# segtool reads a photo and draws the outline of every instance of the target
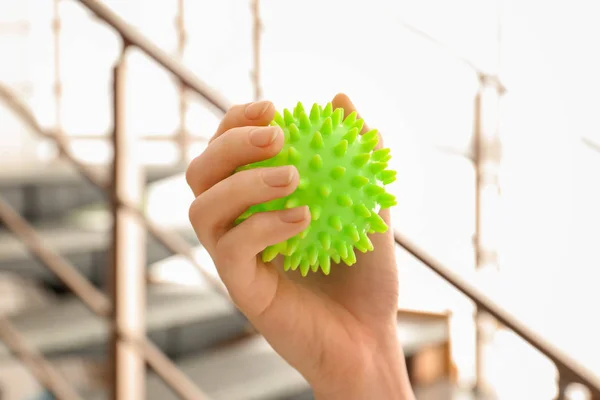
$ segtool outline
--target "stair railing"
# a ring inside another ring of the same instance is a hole
[[[399,232],[395,232],[395,242],[474,302],[479,309],[486,312],[542,353],[554,363],[559,373],[558,386],[558,399],[564,399],[566,387],[572,383],[579,383],[587,387],[594,396],[600,397],[600,380],[592,373],[527,327],[524,323],[497,304],[486,295],[454,273],[411,242]],[[111,302],[104,294],[94,287],[70,264],[44,245],[31,226],[9,207],[5,202],[0,200],[0,219],[24,242],[28,249],[63,280],[84,302],[96,314],[108,318],[113,314]],[[208,88],[180,63],[174,60],[135,30],[107,7],[96,0],[78,0],[99,18],[112,27],[120,34],[126,46],[135,46],[170,72],[187,88],[200,95],[216,112],[223,114],[229,106],[226,101]],[[125,341],[142,354],[148,364],[184,399],[200,399],[204,397],[198,388],[151,342],[145,337],[132,337],[128,332],[116,330],[120,340]],[[23,345],[17,333],[6,319],[0,319],[0,335],[14,352],[22,356],[55,394],[69,400],[76,398],[64,388],[64,383],[53,371],[41,355]],[[30,113],[4,88],[0,87],[0,96],[8,100],[34,131],[56,141],[64,157],[73,163],[88,180],[101,188],[109,189],[109,183],[100,179],[87,167],[73,157],[63,139],[42,129]],[[169,249],[187,256],[193,263],[197,264],[188,246],[161,234],[160,229],[151,224],[137,207],[116,197],[115,202],[136,215],[152,233],[157,235]]]

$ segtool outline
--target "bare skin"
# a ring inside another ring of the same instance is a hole
[[[303,231],[310,222],[310,213],[307,207],[257,214],[235,227],[233,221],[251,205],[288,195],[296,189],[299,180],[297,170],[292,166],[248,170],[231,175],[237,167],[269,158],[277,154],[283,146],[283,134],[279,128],[267,126],[275,114],[275,107],[269,101],[234,106],[227,112],[206,150],[191,163],[185,177],[196,198],[190,208],[189,217],[199,239],[213,259],[220,276],[236,305],[281,356],[308,380],[318,400],[388,399],[409,400],[415,399],[408,380],[402,349],[396,338],[396,315],[398,294],[397,273],[392,232],[370,236],[376,250],[365,254],[357,252],[357,263],[352,267],[332,264],[331,275],[313,274],[303,279],[298,272],[283,273],[280,258],[268,264],[261,261],[259,254],[265,247],[287,239]],[[339,94],[333,100],[333,107],[344,107],[346,115],[355,109],[347,95]],[[391,227],[389,213],[385,209],[380,215]],[[366,124],[361,134],[368,130]]]

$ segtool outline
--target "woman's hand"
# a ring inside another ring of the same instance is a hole
[[[287,239],[303,231],[310,224],[310,213],[306,206],[279,211],[255,214],[235,227],[234,220],[252,205],[289,195],[297,188],[299,177],[294,166],[254,169],[232,174],[239,166],[269,158],[277,154],[283,146],[284,136],[279,127],[267,126],[274,116],[275,108],[269,101],[233,106],[225,116],[206,150],[190,164],[185,178],[196,197],[189,210],[190,220],[199,239],[214,260],[216,267],[234,302],[279,354],[309,381],[318,399],[413,399],[402,352],[396,337],[396,320],[398,285],[392,230],[370,236],[376,250],[364,254],[358,252],[355,266],[332,265],[330,276],[311,274],[303,279],[297,271],[283,272],[280,259],[264,264],[259,255],[264,248]],[[341,94],[332,99],[334,108],[342,107],[347,115],[355,109],[348,97]],[[380,214],[390,227],[389,211],[384,209]]]

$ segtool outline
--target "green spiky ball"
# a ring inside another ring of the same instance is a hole
[[[366,234],[386,231],[388,227],[378,214],[378,210],[396,205],[396,198],[386,191],[383,186],[392,183],[396,177],[396,172],[386,168],[391,157],[389,148],[374,150],[378,142],[378,131],[372,130],[363,135],[359,135],[364,123],[354,111],[344,119],[344,110],[340,108],[333,110],[331,102],[323,108],[317,104],[313,105],[308,116],[299,102],[292,113],[285,108],[282,115],[278,112],[270,125],[280,125],[285,135],[284,148],[273,158],[244,166],[238,170],[294,164],[299,172],[300,182],[298,188],[291,195],[253,206],[237,219],[238,224],[255,213],[308,205],[313,219],[305,231],[283,242],[266,248],[262,254],[263,261],[269,262],[279,254],[284,255],[284,270],[300,268],[303,277],[310,271],[317,272],[319,268],[328,276],[332,260],[336,263],[343,262],[349,266],[356,262],[354,248],[362,252],[373,251],[373,245]]]

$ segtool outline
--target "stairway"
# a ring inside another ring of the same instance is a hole
[[[241,400],[258,399],[310,399],[310,389],[302,377],[279,357],[260,336],[245,334],[246,320],[229,301],[206,284],[189,286],[153,282],[147,287],[147,331],[149,338],[171,358],[213,399]],[[107,257],[110,241],[110,229],[101,192],[92,187],[66,165],[46,166],[34,165],[24,168],[6,168],[0,171],[0,195],[36,227],[44,242],[64,256],[97,287],[104,287]],[[23,245],[4,228],[0,226],[0,274],[11,274],[36,284],[49,294],[49,300],[33,307],[23,307],[10,314],[10,320],[28,342],[51,360],[78,359],[103,362],[107,350],[108,324],[94,315],[51,273],[29,255]],[[408,357],[422,349],[448,341],[447,316],[424,318],[417,313],[399,312],[398,332]],[[147,380],[149,400],[167,400],[178,398],[151,372]],[[147,257],[149,267],[174,257],[153,238],[148,238]],[[146,174],[149,185],[183,172],[181,167],[147,167]],[[0,390],[10,393],[11,380],[3,376],[3,366],[13,365],[15,361],[6,347],[0,342]],[[106,399],[106,390],[84,386],[78,388],[86,399]],[[191,229],[177,230],[191,245],[199,245]],[[108,169],[97,167],[99,173],[107,173]],[[12,400],[10,395],[2,400]]]

